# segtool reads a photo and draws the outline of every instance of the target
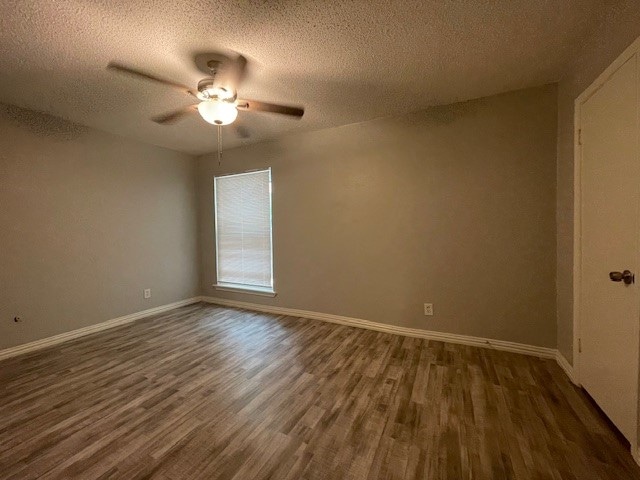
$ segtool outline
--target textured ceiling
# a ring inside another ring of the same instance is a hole
[[[0,101],[53,114],[88,126],[193,154],[215,150],[214,128],[195,115],[174,126],[159,126],[148,118],[190,103],[189,97],[167,88],[104,70],[109,60],[115,60],[194,87],[203,75],[194,67],[194,53],[223,49],[240,52],[249,59],[249,73],[239,92],[243,98],[305,105],[307,114],[299,121],[263,113],[240,112],[239,118],[253,136],[242,142],[228,126],[224,131],[225,147],[274,137],[296,129],[308,130],[347,124],[364,120],[556,81],[564,67],[604,10],[607,0],[534,0],[312,1],[98,0],[3,0],[0,4]]]

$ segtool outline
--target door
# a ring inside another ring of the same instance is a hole
[[[581,203],[581,275],[579,341],[579,372],[582,385],[634,447],[637,443],[640,296],[638,284],[611,280],[610,272],[628,271],[639,273],[638,235],[640,231],[640,185],[637,53],[634,53],[579,105],[581,156],[580,197]],[[613,275],[616,280],[622,275]]]

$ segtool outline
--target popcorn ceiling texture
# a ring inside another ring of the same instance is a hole
[[[597,22],[607,0],[506,0],[463,2],[451,0],[407,1],[215,1],[135,0],[123,1],[49,0],[4,0],[0,5],[0,102],[53,114],[78,123],[188,153],[201,153],[215,150],[214,128],[195,116],[173,126],[157,126],[148,118],[190,103],[190,98],[167,88],[105,71],[108,61],[116,60],[195,87],[201,77],[192,60],[195,53],[222,49],[240,52],[250,60],[249,75],[240,90],[241,97],[304,105],[307,113],[301,121],[265,114],[240,113],[240,119],[253,135],[249,140],[239,140],[230,128],[225,131],[226,147],[277,137],[289,131],[318,129],[350,123],[557,81],[575,50]]]

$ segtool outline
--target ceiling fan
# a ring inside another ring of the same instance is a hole
[[[177,89],[191,96],[193,100],[199,100],[199,103],[186,106],[171,112],[153,117],[151,120],[162,125],[172,124],[182,119],[187,115],[198,111],[201,117],[208,123],[219,126],[228,125],[235,121],[239,111],[276,113],[299,119],[304,115],[304,109],[300,107],[283,105],[253,100],[241,99],[237,98],[237,90],[245,76],[247,61],[242,54],[233,59],[226,55],[217,53],[203,53],[195,56],[196,67],[208,76],[198,82],[197,89],[192,89],[187,86],[125,65],[117,62],[110,62],[106,68],[114,71],[161,84]],[[239,124],[236,130],[241,137],[246,138],[249,133]]]

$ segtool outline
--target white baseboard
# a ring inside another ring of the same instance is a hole
[[[194,297],[188,299],[152,308],[131,314],[112,319],[96,324],[35,341],[6,349],[0,351],[0,360],[41,349],[104,330],[135,321],[135,320],[168,311],[183,306],[202,301],[200,297]]]
[[[276,314],[319,320],[338,324],[405,336],[434,340],[451,343],[481,347],[535,356],[543,358],[557,359],[557,349],[535,346],[500,340],[448,333],[439,332],[396,326],[355,318],[316,312],[230,300],[205,296],[200,299],[205,302],[220,305]]]
[[[556,360],[558,364],[563,370],[569,378],[575,385],[580,386],[572,366],[568,361],[564,355],[560,351],[556,351]]]
[[[572,367],[563,355],[555,349],[500,340],[389,325],[355,318],[317,312],[244,302],[212,297],[195,297],[108,320],[104,322],[25,344],[0,350],[0,360],[37,350],[97,332],[132,322],[138,319],[165,312],[173,309],[202,301],[208,303],[262,312],[312,319],[399,335],[486,348],[546,358],[555,359],[573,383],[578,384]]]

